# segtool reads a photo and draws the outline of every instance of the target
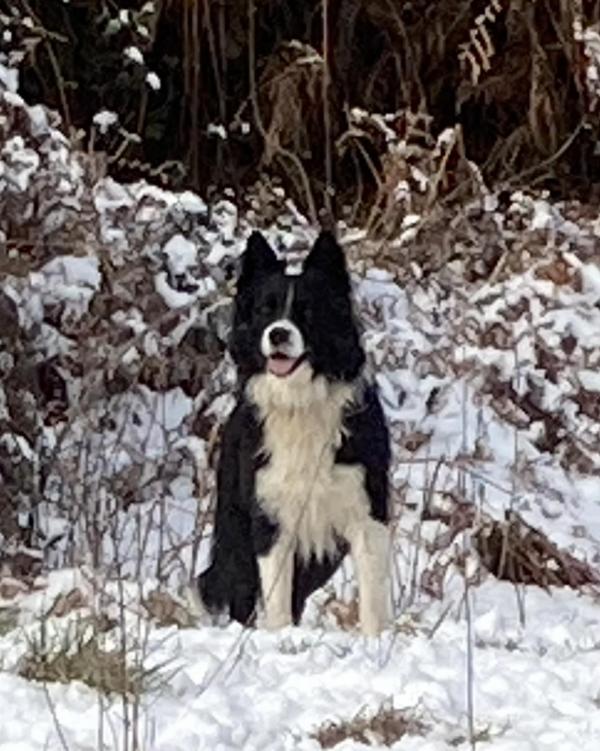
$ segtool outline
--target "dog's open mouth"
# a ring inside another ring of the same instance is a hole
[[[279,377],[286,377],[292,374],[304,360],[306,356],[304,354],[297,358],[292,358],[282,353],[275,353],[267,358],[267,368],[269,372]]]

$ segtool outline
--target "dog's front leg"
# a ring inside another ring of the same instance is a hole
[[[292,587],[294,552],[291,538],[281,532],[267,554],[258,556],[258,562],[265,615],[265,626],[269,629],[277,629],[292,624]]]
[[[347,531],[347,535],[358,581],[359,595],[359,619],[362,633],[368,636],[377,636],[389,622],[390,601],[389,550],[390,546],[389,529],[382,523],[370,518],[365,521],[354,525]]]

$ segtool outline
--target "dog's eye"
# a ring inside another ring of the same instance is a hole
[[[259,310],[262,315],[271,315],[276,312],[277,306],[277,299],[273,296],[269,296],[262,301],[259,307]]]
[[[293,312],[300,322],[310,323],[312,316],[312,311],[310,306],[305,304],[297,304]]]

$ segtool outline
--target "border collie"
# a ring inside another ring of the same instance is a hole
[[[252,233],[243,256],[237,287],[230,350],[238,370],[238,402],[224,429],[217,475],[217,498],[211,567],[198,578],[202,603],[213,613],[228,610],[231,618],[246,624],[254,618],[257,601],[262,596],[265,626],[273,629],[299,622],[307,597],[328,581],[349,551],[353,559],[359,590],[359,616],[363,634],[376,636],[388,622],[389,590],[388,470],[390,459],[389,436],[375,386],[364,376],[365,359],[352,309],[351,286],[343,252],[330,232],[322,232],[309,254],[300,275],[286,275],[285,266],[259,232]]]

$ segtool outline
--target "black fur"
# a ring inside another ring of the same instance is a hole
[[[235,304],[230,350],[237,366],[239,383],[238,402],[224,429],[217,478],[218,486],[212,564],[199,578],[199,590],[204,604],[213,612],[228,610],[231,618],[244,623],[252,622],[260,592],[257,557],[268,552],[278,534],[277,521],[263,514],[255,498],[255,473],[268,458],[262,455],[262,430],[256,409],[245,396],[244,387],[251,376],[265,371],[265,360],[260,347],[261,334],[268,325],[279,318],[285,305],[289,283],[284,268],[260,233],[253,233],[243,257]],[[344,417],[345,436],[336,456],[336,462],[349,464],[360,463],[365,467],[365,482],[371,504],[371,514],[376,520],[388,522],[388,471],[390,459],[389,436],[375,386],[362,384],[360,376],[365,360],[352,310],[350,282],[342,250],[330,233],[322,232],[308,257],[301,275],[294,278],[294,297],[289,317],[302,333],[305,342],[307,358],[315,374],[332,381],[357,382],[357,401]],[[314,556],[305,561],[296,556],[294,573],[292,611],[294,622],[299,621],[307,598],[333,575],[348,550],[346,542],[339,539],[336,555],[318,561]]]

